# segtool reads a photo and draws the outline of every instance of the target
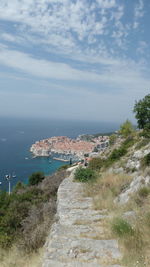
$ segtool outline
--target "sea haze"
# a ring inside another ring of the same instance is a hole
[[[64,164],[63,162],[57,161],[47,158],[32,158],[32,155],[29,151],[30,147],[35,141],[46,138],[54,136],[67,136],[73,138],[77,137],[80,134],[89,133],[87,134],[109,132],[118,129],[118,124],[111,123],[93,122],[74,121],[39,119],[27,119],[5,118],[0,118],[0,182],[3,182],[0,186],[1,190],[8,190],[8,183],[5,178],[5,174],[16,174],[16,178],[12,178],[11,186],[14,186],[19,180],[27,184],[28,182],[28,178],[33,172],[37,171],[41,171],[46,174],[51,174],[56,171],[57,168]]]

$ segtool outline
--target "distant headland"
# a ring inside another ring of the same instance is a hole
[[[52,157],[52,158],[57,160],[68,161],[71,159],[74,161],[78,161],[84,159],[85,155],[87,155],[91,157],[98,155],[100,151],[103,151],[109,144],[109,136],[107,135],[79,135],[76,139],[72,139],[66,136],[57,136],[41,140],[38,141],[33,144],[30,149],[30,153],[31,151],[35,157]]]

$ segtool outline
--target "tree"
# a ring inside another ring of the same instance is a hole
[[[39,183],[39,182],[43,182],[41,181],[45,178],[43,173],[41,172],[36,172],[32,174],[29,178],[29,185],[35,185]]]
[[[128,137],[128,136],[133,134],[134,130],[132,123],[128,120],[126,120],[125,123],[124,123],[120,126],[120,130],[119,133],[124,137]]]
[[[135,113],[135,117],[136,117],[139,129],[141,129],[150,130],[150,94],[146,95],[143,99],[138,101],[137,103],[137,100],[134,106],[133,112]]]

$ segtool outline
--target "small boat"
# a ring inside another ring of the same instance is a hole
[[[0,182],[0,186],[2,183],[3,182]]]
[[[30,158],[26,157],[25,156],[25,160],[28,160]]]

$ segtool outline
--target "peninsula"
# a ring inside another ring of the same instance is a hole
[[[47,157],[52,157],[52,158],[61,160],[66,161],[72,158],[73,161],[81,160],[83,159],[85,154],[87,154],[91,157],[95,155],[96,156],[101,151],[105,149],[109,144],[109,137],[107,136],[101,136],[95,137],[90,135],[89,141],[84,138],[84,135],[79,135],[76,139],[72,139],[68,137],[64,136],[51,137],[51,138],[41,140],[32,145],[30,149],[30,153],[31,151],[35,157],[40,157],[38,156]]]

